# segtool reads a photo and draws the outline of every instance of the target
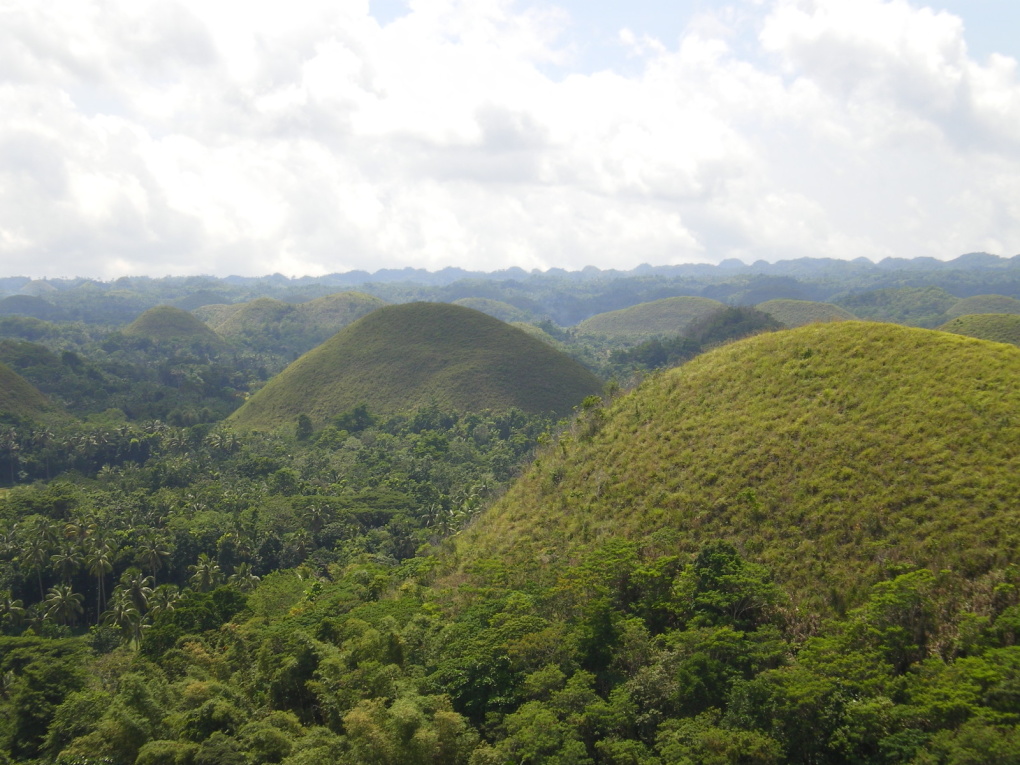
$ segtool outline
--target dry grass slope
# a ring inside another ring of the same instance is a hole
[[[641,540],[653,554],[695,551],[707,539],[731,540],[750,558],[769,565],[805,615],[857,602],[868,586],[898,564],[957,569],[990,587],[982,575],[1020,559],[1020,394],[1020,349],[939,332],[878,323],[838,322],[761,335],[726,346],[646,381],[638,390],[615,401],[600,429],[577,424],[575,433],[548,450],[502,500],[456,541],[461,567],[489,556],[506,560],[521,577],[537,579],[610,534]]]
[[[980,295],[961,299],[950,307],[946,312],[947,318],[954,318],[968,315],[985,314],[1020,314],[1020,300],[1002,295]]]
[[[0,414],[10,414],[16,417],[32,420],[43,419],[58,413],[58,409],[37,389],[5,364],[0,363]]]

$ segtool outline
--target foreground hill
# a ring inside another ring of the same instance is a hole
[[[979,314],[959,316],[938,328],[947,332],[996,342],[1007,343],[1020,346],[1020,315],[1012,314]]]
[[[717,350],[648,380],[635,392],[616,401],[603,419],[591,411],[561,448],[542,457],[510,493],[458,541],[463,561],[495,556],[512,561],[522,576],[535,576],[535,561],[567,561],[605,535],[623,535],[668,554],[695,550],[710,539],[727,539],[751,558],[770,567],[797,604],[821,611],[857,600],[868,586],[898,565],[953,569],[973,577],[1020,558],[1020,517],[1014,500],[1020,490],[1020,349],[932,331],[882,324],[839,322],[756,336]]]
[[[0,422],[6,417],[9,418],[35,420],[55,414],[58,410],[41,392],[5,364],[0,363]]]
[[[771,316],[781,323],[791,328],[817,322],[841,321],[852,320],[856,318],[852,313],[832,304],[813,301],[782,299],[777,299],[764,302],[756,306],[757,309]]]
[[[384,307],[357,321],[314,350],[304,355],[273,379],[231,417],[233,426],[244,429],[270,429],[293,423],[300,414],[307,414],[317,425],[363,402],[374,413],[392,413],[432,402],[461,411],[499,410],[517,407],[528,412],[567,413],[585,397],[601,390],[601,382],[573,360],[537,339],[486,314],[459,306],[435,303],[416,303]]]
[[[157,306],[146,311],[122,330],[124,335],[143,338],[162,343],[202,343],[212,345],[222,345],[221,338],[203,322],[187,311],[171,306]]]
[[[680,335],[690,324],[725,306],[714,299],[692,296],[682,296],[663,299],[640,304],[627,308],[596,315],[578,324],[576,330],[577,335],[600,336],[612,340],[627,342],[639,342],[658,335]]]

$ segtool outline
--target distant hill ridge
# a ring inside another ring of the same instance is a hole
[[[458,560],[467,572],[478,559],[501,558],[524,580],[555,576],[556,567],[607,536],[626,536],[663,555],[696,551],[706,540],[727,539],[751,559],[768,565],[803,613],[827,613],[857,603],[865,590],[894,566],[952,568],[980,581],[984,573],[1020,559],[1020,385],[1020,349],[940,332],[877,323],[837,322],[755,336],[700,356],[685,365],[650,378],[634,392],[617,400],[602,419],[593,412],[581,420],[567,442],[543,455],[506,496],[457,539]]]
[[[540,340],[483,313],[461,306],[437,303],[412,303],[380,308],[336,334],[325,343],[301,357],[273,379],[230,417],[231,424],[241,429],[272,429],[293,423],[300,414],[307,414],[317,425],[363,402],[375,413],[392,413],[432,402],[463,411],[497,410],[518,407],[525,411],[566,414],[585,397],[600,391],[602,382],[577,363]]]

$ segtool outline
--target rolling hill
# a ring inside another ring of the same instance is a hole
[[[940,330],[957,334],[996,342],[1007,343],[1020,346],[1020,315],[1014,314],[976,314],[956,317],[940,327]]]
[[[124,329],[122,334],[133,337],[140,337],[163,343],[202,343],[210,345],[222,345],[222,340],[213,330],[189,312],[170,306],[157,306],[146,311]]]
[[[859,602],[868,586],[902,567],[952,568],[977,582],[995,568],[1020,561],[1020,517],[1015,500],[1020,490],[1020,349],[940,332],[877,323],[837,322],[755,336],[700,356],[681,367],[650,378],[634,392],[617,400],[603,415],[591,410],[556,449],[550,449],[498,504],[457,540],[460,564],[469,571],[473,561],[495,558],[507,561],[522,579],[540,579],[609,536],[638,540],[656,555],[693,552],[709,540],[729,540],[750,559],[768,566],[793,597],[794,612],[823,614]]]
[[[601,382],[573,360],[539,340],[486,314],[465,307],[436,303],[411,303],[378,309],[343,330],[281,372],[229,418],[238,429],[270,429],[292,424],[300,414],[307,414],[317,425],[363,402],[373,413],[390,413],[409,409],[432,402],[463,411],[497,410],[517,407],[529,412],[567,413],[582,399],[601,390]]]
[[[610,340],[633,343],[642,341],[658,335],[672,335],[681,334],[693,322],[725,306],[721,302],[708,298],[692,296],[683,296],[662,299],[636,305],[623,309],[595,315],[578,324],[574,330],[578,336],[600,336]]]
[[[777,299],[764,302],[755,307],[759,310],[768,314],[786,326],[792,328],[818,322],[854,320],[856,317],[848,311],[832,304],[813,301],[782,299]]]
[[[986,314],[1020,314],[1020,300],[1002,295],[979,295],[961,299],[950,307],[946,312],[946,317],[953,318],[967,315]]]
[[[508,323],[523,322],[529,322],[535,320],[534,316],[527,311],[502,301],[486,298],[469,298],[456,299],[453,304],[475,309]]]

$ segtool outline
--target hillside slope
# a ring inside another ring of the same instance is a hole
[[[637,342],[659,335],[679,335],[693,322],[725,306],[718,301],[708,298],[692,296],[682,296],[663,299],[640,304],[627,308],[596,315],[578,324],[575,330],[578,335],[595,335],[618,341]]]
[[[573,360],[539,340],[488,315],[465,307],[436,303],[413,303],[381,308],[344,329],[321,346],[301,357],[259,391],[230,418],[235,428],[266,429],[293,423],[299,414],[307,414],[317,425],[363,402],[375,413],[393,413],[431,402],[464,411],[518,407],[529,412],[567,413],[585,397],[601,390],[601,382]]]
[[[946,317],[953,318],[967,315],[988,314],[1020,314],[1020,300],[1011,297],[1000,295],[979,295],[961,299],[950,307],[946,312]]]
[[[932,331],[883,324],[836,322],[752,337],[698,357],[682,367],[655,376],[611,407],[602,425],[593,413],[543,458],[457,544],[463,565],[488,556],[511,560],[522,577],[539,575],[537,561],[567,561],[605,535],[623,535],[669,554],[695,550],[708,539],[728,539],[751,558],[769,566],[797,604],[821,611],[858,599],[863,590],[897,564],[952,568],[974,577],[1020,557],[1020,514],[1015,501],[1020,489],[1020,349]]]

